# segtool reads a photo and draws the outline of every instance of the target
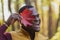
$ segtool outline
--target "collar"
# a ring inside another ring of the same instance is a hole
[[[21,33],[23,37],[24,36],[28,38],[29,40],[30,38],[30,36],[28,32],[21,27],[22,28],[18,31],[17,31],[20,35]]]

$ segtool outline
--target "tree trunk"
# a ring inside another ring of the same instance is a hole
[[[2,8],[2,10],[3,22],[5,22],[4,15],[4,7],[3,0],[1,0]]]
[[[11,4],[11,0],[8,0],[8,8],[12,16]],[[15,28],[13,23],[12,26],[12,31],[15,31]]]
[[[30,0],[25,0],[25,4],[27,5],[31,5],[31,4]]]
[[[53,35],[54,37],[55,32],[56,34],[57,28],[57,23],[59,11],[59,5],[57,1],[58,0],[55,0],[51,2],[50,0],[50,3],[49,10],[50,8],[49,13],[49,37],[50,39]]]
[[[16,0],[14,6],[16,12],[18,13],[19,9],[19,0]],[[18,21],[17,21],[15,26],[18,26],[16,28],[17,30],[20,29],[20,25]]]

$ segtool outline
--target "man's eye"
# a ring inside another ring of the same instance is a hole
[[[40,25],[41,21],[39,18],[39,23]]]
[[[38,17],[39,17],[39,13],[38,15],[35,16]]]
[[[34,20],[34,22],[38,22],[38,20]]]

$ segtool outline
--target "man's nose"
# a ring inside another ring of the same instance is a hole
[[[38,17],[36,17],[35,22],[40,24],[40,18]]]
[[[40,20],[38,19],[36,19],[32,22],[35,24],[40,24]]]
[[[38,16],[37,18],[36,16],[36,20],[39,20]]]

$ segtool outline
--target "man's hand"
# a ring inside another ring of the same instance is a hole
[[[6,22],[5,22],[8,26],[12,24],[17,20],[17,21],[21,21],[19,20],[21,19],[19,14],[14,14],[10,15],[10,16]]]

